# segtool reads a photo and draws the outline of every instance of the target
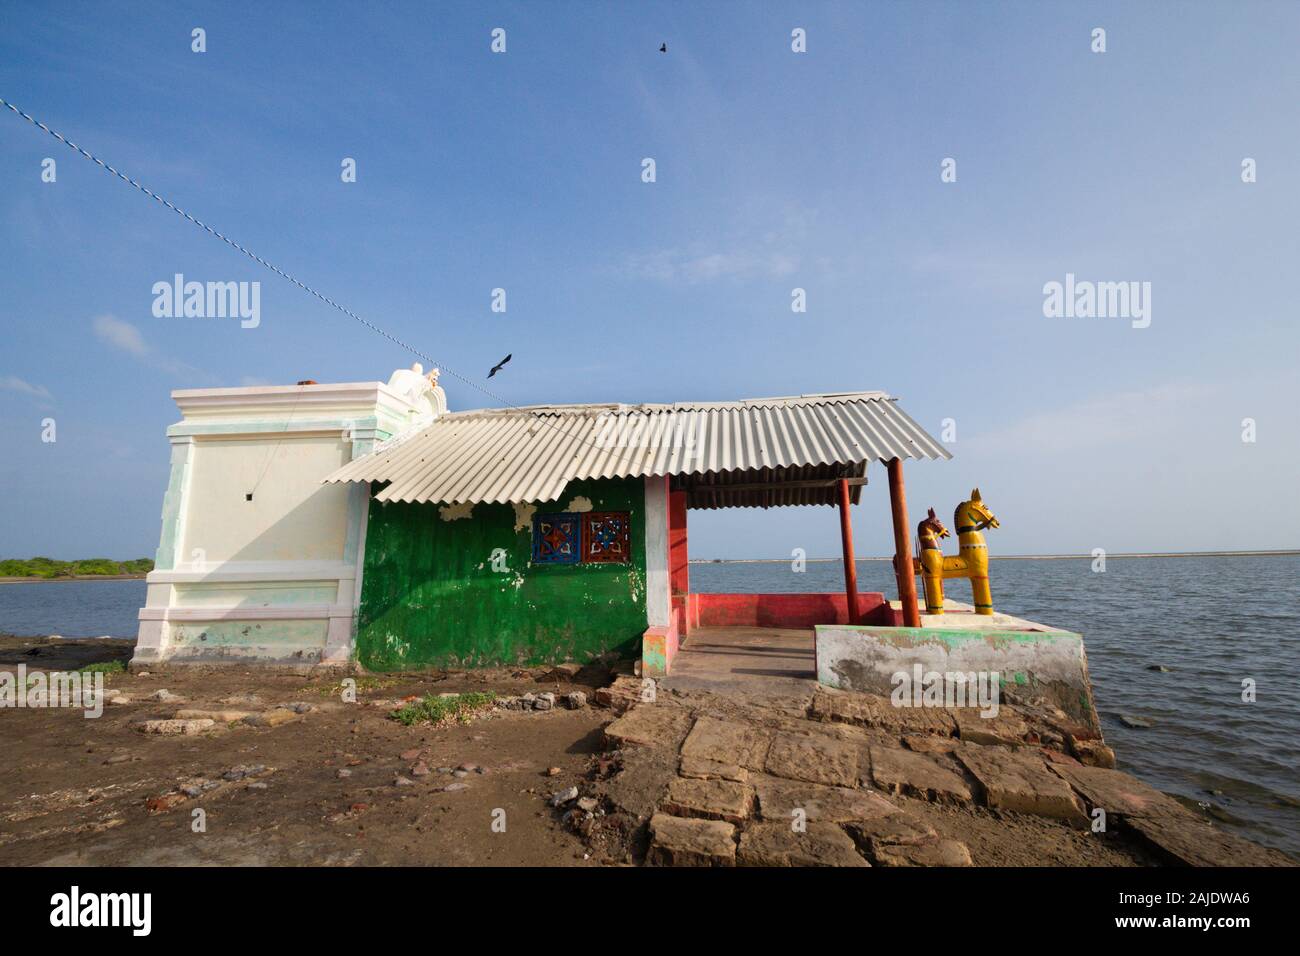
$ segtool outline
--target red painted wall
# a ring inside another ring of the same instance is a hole
[[[686,604],[689,629],[706,626],[809,627],[819,624],[849,624],[847,596],[841,592],[830,593],[742,594],[722,594],[704,593],[688,595]],[[858,623],[876,626],[888,626],[894,624],[894,616],[881,592],[866,592],[858,594]]]
[[[670,491],[668,513],[669,520],[668,543],[671,605],[678,633],[685,636],[687,630],[687,604],[689,588],[689,571],[687,537],[687,493]]]

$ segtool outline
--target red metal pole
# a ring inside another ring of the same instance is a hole
[[[920,620],[908,522],[905,492],[901,459],[893,458],[887,464],[895,547],[895,567],[900,602],[902,606],[904,627],[920,627]]]
[[[848,624],[857,623],[858,611],[858,604],[856,574],[850,514],[850,489],[846,479],[840,479],[838,483],[840,519],[848,615]]]

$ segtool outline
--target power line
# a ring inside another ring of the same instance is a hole
[[[351,310],[302,282],[215,229],[68,139],[0,96],[0,104],[115,176],[259,264],[397,345],[504,405],[516,407],[473,381],[445,366]]]
[[[447,373],[504,406],[519,411],[523,409],[504,399],[470,379],[447,367],[351,310],[302,282],[208,225],[132,178],[126,175],[0,96],[0,104],[115,176],[259,264],[400,347],[429,363],[431,367]],[[534,419],[547,427],[562,430],[540,415]],[[575,436],[580,443],[596,448],[601,447],[579,436]]]

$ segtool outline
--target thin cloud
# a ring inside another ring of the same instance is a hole
[[[46,387],[30,383],[25,380],[13,375],[0,376],[0,389],[11,391],[26,395],[42,402],[53,402],[53,396]]]
[[[101,340],[118,349],[140,357],[148,356],[149,351],[138,329],[134,326],[109,315],[102,315],[95,318],[93,324],[95,333]]]
[[[626,255],[616,271],[630,278],[669,282],[699,283],[727,279],[783,279],[798,273],[804,264],[801,251],[807,240],[817,213],[798,203],[786,203],[774,209],[769,202],[739,213],[731,227],[715,242],[697,242],[689,245],[657,249]]]
[[[160,353],[147,344],[138,328],[111,315],[105,314],[93,319],[93,329],[96,336],[107,345],[133,356],[148,365],[178,379],[193,381],[197,380],[208,381],[214,380],[212,376],[191,365],[178,361]]]

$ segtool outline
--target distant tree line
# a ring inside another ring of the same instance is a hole
[[[153,570],[154,560],[146,558],[118,561],[106,558],[94,558],[81,560],[63,561],[42,557],[35,557],[28,559],[0,559],[0,577],[27,577],[52,578],[103,575],[145,574]]]

